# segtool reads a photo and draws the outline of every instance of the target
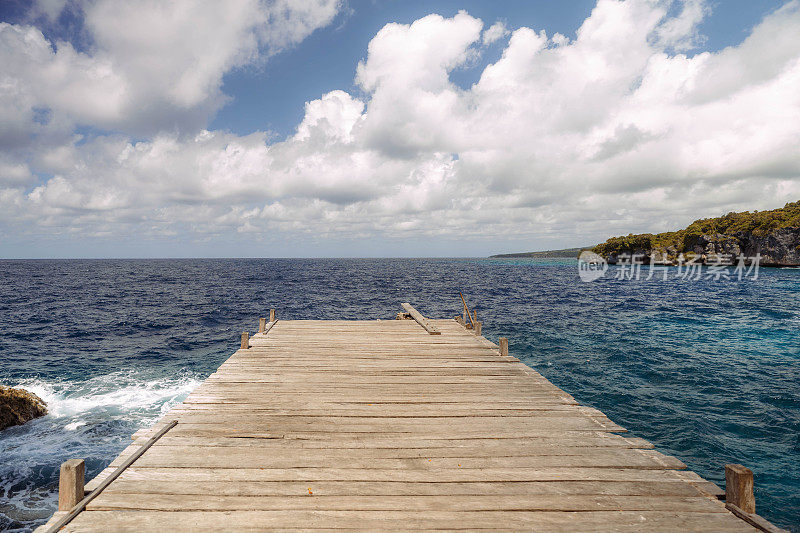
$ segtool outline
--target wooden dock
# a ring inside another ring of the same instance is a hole
[[[539,531],[754,531],[753,527],[727,510],[718,487],[690,471],[676,458],[659,453],[646,440],[619,435],[625,431],[598,410],[583,406],[535,371],[454,320],[421,320],[350,321],[282,320],[261,323],[265,333],[256,334],[197,389],[153,426],[134,435],[134,443],[85,488],[93,491],[152,436],[173,421],[178,422],[93,499],[62,531],[211,531],[281,529],[419,529]],[[49,530],[67,512],[58,512],[41,530]]]

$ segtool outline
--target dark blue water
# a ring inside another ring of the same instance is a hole
[[[677,456],[703,476],[723,486],[723,464],[738,461],[755,471],[758,512],[780,525],[800,531],[800,304],[800,270],[762,270],[756,281],[618,281],[607,277],[592,283],[580,282],[574,261],[534,260],[290,260],[128,260],[0,261],[0,383],[25,386],[47,399],[53,414],[23,426],[0,431],[0,528],[28,529],[42,523],[56,507],[57,466],[68,457],[87,458],[87,478],[93,477],[130,442],[130,435],[183,398],[236,349],[241,330],[253,331],[268,308],[277,308],[282,318],[360,319],[393,318],[403,300],[412,302],[429,317],[450,317],[460,312],[460,289],[477,308],[486,337],[509,336],[513,353],[584,403],[599,408],[635,435],[651,440],[663,452]]]

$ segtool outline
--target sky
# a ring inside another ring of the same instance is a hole
[[[388,0],[171,0],[1,0],[0,13],[0,258],[117,257],[370,257],[473,256],[593,245],[615,235],[679,229],[696,219],[738,211],[775,208],[800,199],[800,3],[796,0],[577,0],[565,2],[510,0],[504,2]]]

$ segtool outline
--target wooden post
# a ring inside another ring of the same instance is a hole
[[[60,471],[58,501],[58,507],[59,511],[69,511],[79,502],[84,498],[85,466],[84,460],[80,459],[70,459],[61,464]]]
[[[473,323],[476,322],[477,322],[477,310],[473,309]]]
[[[263,318],[263,317],[259,319],[259,326],[258,333],[264,333],[264,332],[266,328],[266,318]]]
[[[479,321],[475,321],[474,326],[474,334],[477,336],[481,336],[482,322]]]
[[[241,349],[249,349],[249,333],[247,332],[242,332],[241,339]]]
[[[503,356],[508,356],[508,339],[505,337],[500,337],[499,340],[499,347],[500,355]]]
[[[464,308],[462,312],[462,322],[465,326],[468,320],[466,308]]]
[[[725,468],[726,488],[725,486],[726,498],[726,504],[733,504],[745,512],[751,514],[755,514],[755,501],[753,491],[754,487],[753,474],[751,470],[739,464],[726,464]]]
[[[270,322],[274,322],[276,319],[276,310],[274,309],[270,309],[269,320]]]

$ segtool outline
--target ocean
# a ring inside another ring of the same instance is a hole
[[[654,443],[659,451],[676,456],[701,475],[724,486],[724,464],[734,462],[749,466],[755,473],[757,512],[777,524],[800,533],[800,269],[760,269],[757,278],[692,280],[647,278],[614,279],[615,267],[597,281],[582,283],[574,259],[169,259],[160,260],[0,260],[0,384],[23,387],[41,396],[50,406],[50,415],[0,433],[0,529],[28,531],[45,521],[57,506],[58,465],[68,458],[85,458],[89,480],[130,443],[130,434],[150,424],[187,395],[237,349],[241,330],[256,331],[259,318],[275,307],[281,319],[392,319],[406,300],[430,317],[451,317],[461,312],[460,290],[477,310],[486,338],[510,337],[510,352],[586,405],[598,408],[630,432]]]

